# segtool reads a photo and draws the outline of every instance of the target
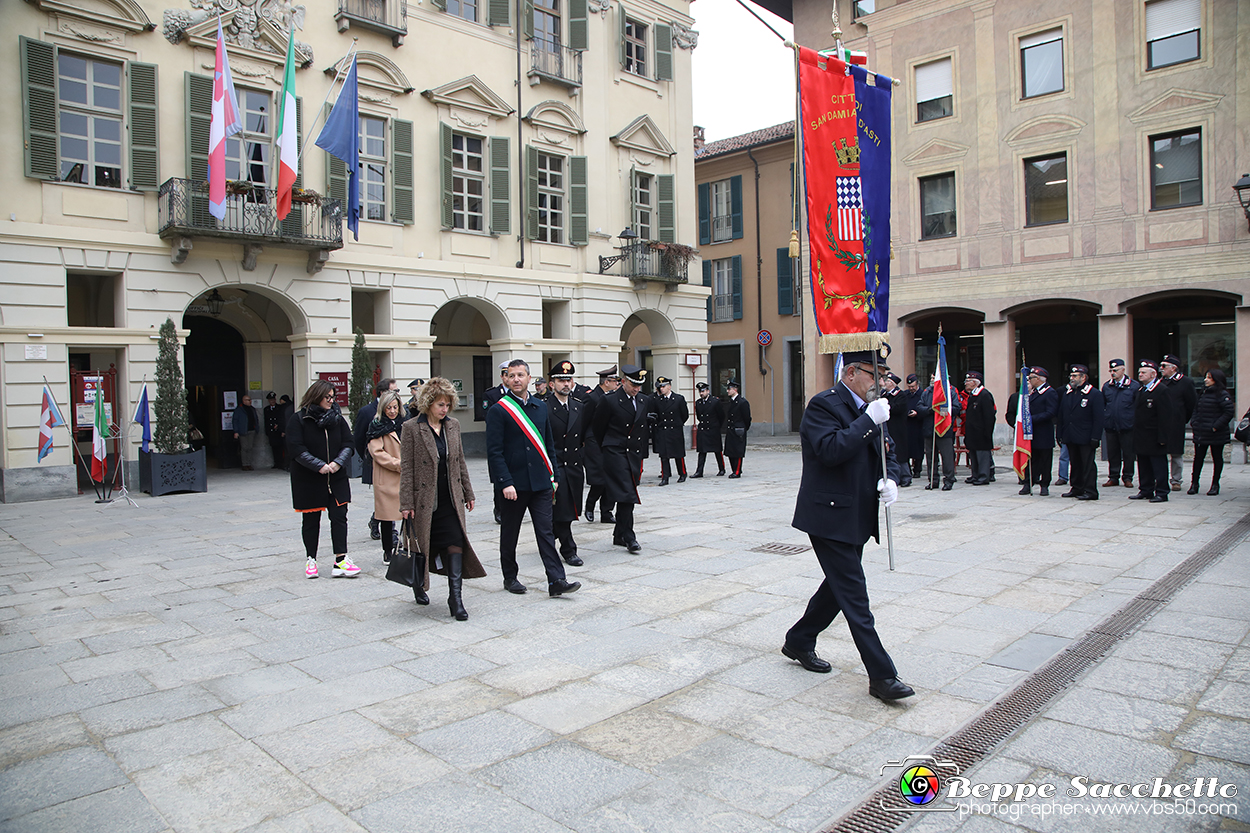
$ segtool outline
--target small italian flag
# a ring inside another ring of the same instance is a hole
[[[297,178],[299,170],[299,149],[296,131],[297,126],[296,103],[294,88],[294,39],[292,27],[289,37],[285,65],[281,104],[278,125],[278,154],[279,168],[277,184],[277,196],[276,215],[279,220],[285,219],[290,212],[292,204],[292,189]]]
[[[109,426],[104,405],[104,392],[103,385],[99,384],[95,391],[93,434],[92,480],[103,483],[106,477],[107,461],[106,441],[109,437]]]

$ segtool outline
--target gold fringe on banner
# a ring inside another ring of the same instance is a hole
[[[877,350],[881,352],[883,358],[888,355],[889,334],[877,332],[866,332],[864,333],[836,334],[820,335],[818,349],[821,354],[870,350]]]

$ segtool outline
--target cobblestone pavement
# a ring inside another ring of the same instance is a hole
[[[469,622],[449,618],[442,577],[433,576],[430,607],[415,607],[406,590],[385,581],[377,542],[369,541],[367,491],[355,484],[350,552],[365,571],[356,579],[328,579],[328,532],[323,533],[323,579],[305,580],[296,518],[282,471],[214,472],[207,495],[139,496],[138,508],[89,498],[0,506],[0,831],[813,831],[827,827],[883,783],[882,764],[931,749],[1065,646],[1247,514],[1250,466],[1226,468],[1223,495],[1176,498],[1156,506],[1107,488],[1099,502],[1016,496],[1015,476],[1000,469],[997,484],[948,492],[904,489],[893,514],[898,571],[887,572],[885,546],[865,550],[877,627],[916,697],[888,706],[867,696],[867,678],[840,619],[821,637],[819,652],[835,666],[831,675],[809,674],[777,652],[821,575],[812,553],[758,552],[766,544],[806,546],[806,537],[789,526],[801,460],[778,441],[778,450],[748,456],[742,480],[716,477],[660,488],[650,460],[636,522],[643,553],[632,556],[611,544],[611,526],[578,522],[582,568],[569,568],[581,592],[549,599],[531,533],[523,530],[520,576],[532,591],[517,597],[502,590],[484,461],[469,461],[482,504],[470,515],[470,536],[490,575],[464,583]],[[916,814],[911,831],[1250,830],[1250,544],[1240,542],[967,775],[984,783],[1057,783],[1058,800],[1079,810]],[[1089,816],[1091,800],[1061,796],[1073,775],[1093,784],[1216,777],[1239,794],[1213,815]]]

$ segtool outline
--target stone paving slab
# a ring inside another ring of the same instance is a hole
[[[469,515],[469,533],[489,576],[464,583],[468,623],[448,618],[440,576],[433,576],[430,607],[416,607],[405,589],[384,582],[379,545],[367,537],[368,490],[354,483],[349,549],[364,571],[358,579],[303,579],[301,543],[283,472],[213,472],[208,494],[139,498],[139,508],[74,499],[0,508],[0,831],[330,831],[816,831],[882,785],[882,764],[925,751],[1013,687],[1027,673],[1246,514],[1250,466],[1228,465],[1223,493],[1143,506],[1108,488],[1098,503],[1018,496],[1009,471],[990,487],[937,492],[906,488],[893,512],[897,571],[887,570],[885,543],[865,547],[865,565],[881,637],[918,697],[887,706],[869,697],[859,656],[840,619],[821,636],[819,648],[834,672],[811,675],[777,651],[822,576],[813,556],[753,552],[762,543],[808,544],[790,525],[800,461],[779,442],[777,451],[750,453],[743,480],[707,479],[659,488],[653,470],[644,475],[637,527],[644,551],[635,557],[611,545],[611,525],[580,523],[574,527],[586,567],[568,569],[585,587],[576,595],[550,600],[529,529],[520,539],[521,579],[536,592],[518,598],[503,591],[489,505]],[[1226,816],[1128,820],[926,815],[907,824],[921,831],[1250,829],[1250,542],[1243,541],[971,772],[978,778],[1063,781],[1078,774],[1113,780],[1220,778],[1239,783],[1245,799]],[[487,493],[484,461],[470,460],[471,477]]]

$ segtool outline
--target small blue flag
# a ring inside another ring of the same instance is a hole
[[[351,67],[331,111],[315,143],[317,145],[345,163],[348,179],[346,214],[348,228],[358,241],[359,216],[360,212],[359,181],[359,112],[356,59],[353,55]]]
[[[151,433],[150,413],[147,384],[145,382],[132,421],[142,426],[142,442],[141,447],[143,452],[148,453],[150,449]]]

